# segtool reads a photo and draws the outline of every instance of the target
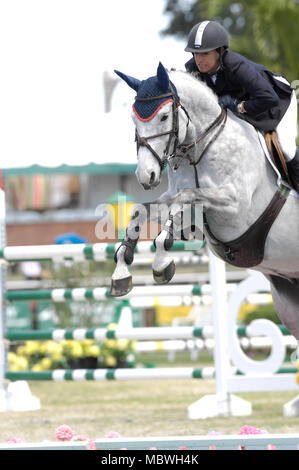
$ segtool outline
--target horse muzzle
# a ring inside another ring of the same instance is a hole
[[[154,189],[156,187],[160,184],[161,171],[160,170],[157,172],[153,170],[154,171],[138,171],[137,167],[136,174],[137,178],[140,185],[146,190]]]

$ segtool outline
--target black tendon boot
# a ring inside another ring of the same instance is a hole
[[[287,161],[287,166],[289,173],[290,178],[295,190],[299,193],[299,150],[297,147],[296,153],[294,158],[288,162]]]

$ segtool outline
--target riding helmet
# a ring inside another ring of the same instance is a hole
[[[207,52],[222,47],[229,47],[229,37],[228,33],[225,28],[218,23],[214,21],[203,21],[196,24],[191,30],[189,34],[188,41],[187,45],[185,49],[186,52],[197,53]]]

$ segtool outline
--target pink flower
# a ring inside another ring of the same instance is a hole
[[[245,426],[242,426],[238,434],[240,435],[245,434],[245,435],[254,434],[266,434],[267,432],[266,430],[262,430],[253,426],[247,425],[243,425]]]
[[[180,445],[179,450],[187,450],[187,447],[183,446],[181,446]]]
[[[26,442],[26,440],[21,438],[15,437],[12,438],[7,442],[12,443],[22,443]]]
[[[157,450],[157,448],[155,447],[150,447],[149,450]]]
[[[112,431],[111,431],[104,437],[107,438],[120,438],[121,436],[118,432]]]
[[[239,434],[239,435],[244,434],[242,435],[257,434],[267,434],[267,432],[266,430],[262,430],[249,425],[245,425],[240,429]],[[276,450],[276,446],[272,444],[270,444],[267,446],[268,450]],[[247,448],[243,445],[241,445],[240,448],[240,450],[244,450]]]
[[[71,440],[73,438],[74,434],[74,433],[71,427],[67,425],[63,424],[63,425],[58,426],[55,431],[55,436],[58,440],[67,441]]]
[[[94,442],[90,442],[88,446],[88,450],[97,450],[96,446]]]

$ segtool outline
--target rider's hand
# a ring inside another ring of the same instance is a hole
[[[234,97],[233,97],[230,95],[227,94],[222,96],[219,99],[219,103],[222,108],[229,108],[232,112],[237,113],[238,113],[238,105],[240,102],[241,101]]]

